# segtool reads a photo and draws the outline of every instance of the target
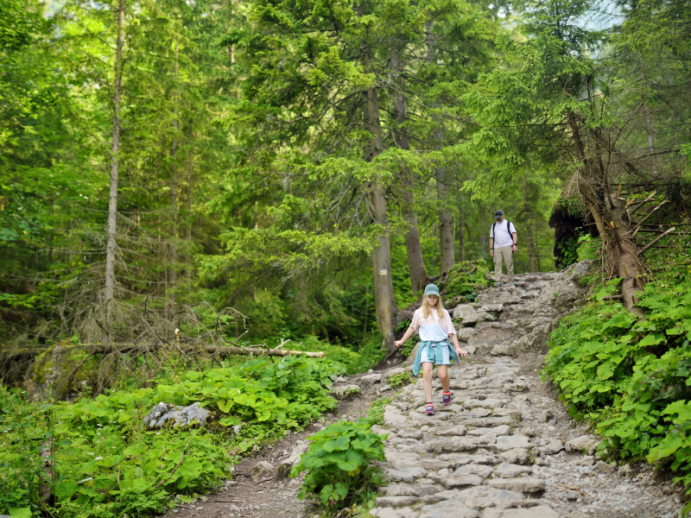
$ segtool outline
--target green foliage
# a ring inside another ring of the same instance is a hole
[[[399,387],[404,386],[412,382],[413,378],[410,371],[405,371],[405,372],[392,376],[387,379],[388,384],[394,389]]]
[[[673,272],[646,285],[638,305],[646,309],[646,319],[640,321],[626,311],[621,304],[594,302],[564,319],[550,337],[550,351],[547,357],[545,372],[561,391],[560,397],[568,406],[573,417],[590,419],[604,439],[597,453],[622,458],[646,458],[651,462],[662,462],[681,474],[678,479],[691,487],[691,449],[688,444],[691,437],[691,392],[689,380],[691,373],[691,276],[688,271],[675,268]],[[606,296],[615,289],[617,283],[611,281],[596,297]]]
[[[370,406],[368,410],[367,417],[366,421],[370,427],[376,425],[382,425],[385,408],[387,405],[391,403],[391,398],[379,398],[373,402]]]
[[[385,482],[378,466],[371,465],[372,461],[384,461],[383,436],[372,433],[368,425],[340,422],[328,426],[323,430],[308,438],[311,442],[309,450],[291,472],[291,476],[295,477],[303,471],[308,471],[298,497],[303,499],[308,495],[317,496],[326,510],[339,509],[357,503],[363,503],[367,501],[371,492]]]
[[[599,259],[597,253],[601,248],[601,241],[593,238],[589,234],[585,234],[578,237],[577,261],[590,260],[595,260]]]
[[[0,514],[11,508],[37,508],[38,485],[46,482],[38,455],[42,442],[52,438],[54,465],[52,492],[57,499],[55,511],[65,517],[109,516],[126,514],[140,516],[158,514],[165,511],[174,495],[191,495],[213,489],[230,476],[228,469],[234,461],[228,452],[243,453],[283,436],[287,430],[297,430],[337,404],[328,394],[332,377],[343,371],[336,363],[289,355],[274,363],[271,359],[253,359],[237,367],[183,372],[177,382],[171,379],[160,380],[151,388],[115,391],[95,397],[47,405],[32,404],[15,392],[0,389],[0,439],[5,445],[0,451],[0,481],[8,490],[0,494]],[[167,426],[159,431],[146,431],[140,421],[159,401],[183,406],[198,402],[216,416],[204,428],[192,427],[184,430]]]
[[[468,301],[474,301],[477,296],[478,290],[487,287],[489,282],[486,275],[488,271],[487,263],[482,260],[460,262],[450,271],[446,280],[443,284],[443,288],[447,298],[459,296],[465,297]]]

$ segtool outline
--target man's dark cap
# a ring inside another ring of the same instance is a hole
[[[504,211],[500,209],[497,209],[495,213],[495,217],[499,217],[503,215],[504,215]]]

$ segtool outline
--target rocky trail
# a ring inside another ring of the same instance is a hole
[[[404,365],[377,373],[354,376],[335,385],[342,394],[359,386],[361,394],[341,403],[338,415],[332,415],[328,421],[349,416],[354,419],[366,415],[370,403],[380,395],[393,398],[385,410],[384,425],[373,430],[389,434],[386,443],[386,462],[382,467],[389,480],[370,515],[381,518],[670,518],[679,516],[681,491],[664,475],[658,475],[645,464],[614,466],[598,460],[592,455],[600,439],[571,419],[549,384],[541,382],[538,371],[546,353],[545,339],[553,326],[586,294],[576,283],[587,272],[588,264],[580,263],[563,272],[517,276],[515,286],[494,287],[480,293],[476,304],[456,306],[453,312],[462,346],[472,353],[463,363],[450,369],[452,405],[443,407],[439,380],[434,381],[436,415],[424,415],[425,399],[420,378],[395,394],[386,384],[386,379],[411,367]],[[260,458],[246,459],[237,468],[235,478],[219,493],[168,514],[177,517],[310,517],[316,513],[296,498],[302,480],[280,478],[308,447],[303,439],[323,426],[317,423],[302,433],[285,439]]]

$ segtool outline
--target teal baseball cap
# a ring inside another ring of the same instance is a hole
[[[430,284],[428,285],[427,285],[424,292],[425,296],[431,295],[435,295],[440,298],[440,295],[438,287],[434,284]]]

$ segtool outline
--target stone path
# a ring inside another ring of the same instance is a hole
[[[382,488],[371,515],[380,518],[625,518],[672,518],[680,515],[679,489],[667,480],[659,480],[646,465],[613,467],[591,456],[599,440],[571,420],[549,386],[541,381],[537,372],[544,358],[546,337],[550,330],[584,293],[576,283],[587,270],[587,264],[579,264],[560,274],[555,273],[518,276],[515,287],[491,288],[479,295],[477,304],[456,306],[452,315],[461,322],[458,331],[463,347],[474,353],[461,366],[450,369],[453,404],[447,407],[441,405],[441,388],[437,379],[434,383],[436,416],[424,415],[425,400],[421,378],[397,394],[386,408],[383,427],[375,427],[378,433],[388,433],[385,471],[391,483]]]

